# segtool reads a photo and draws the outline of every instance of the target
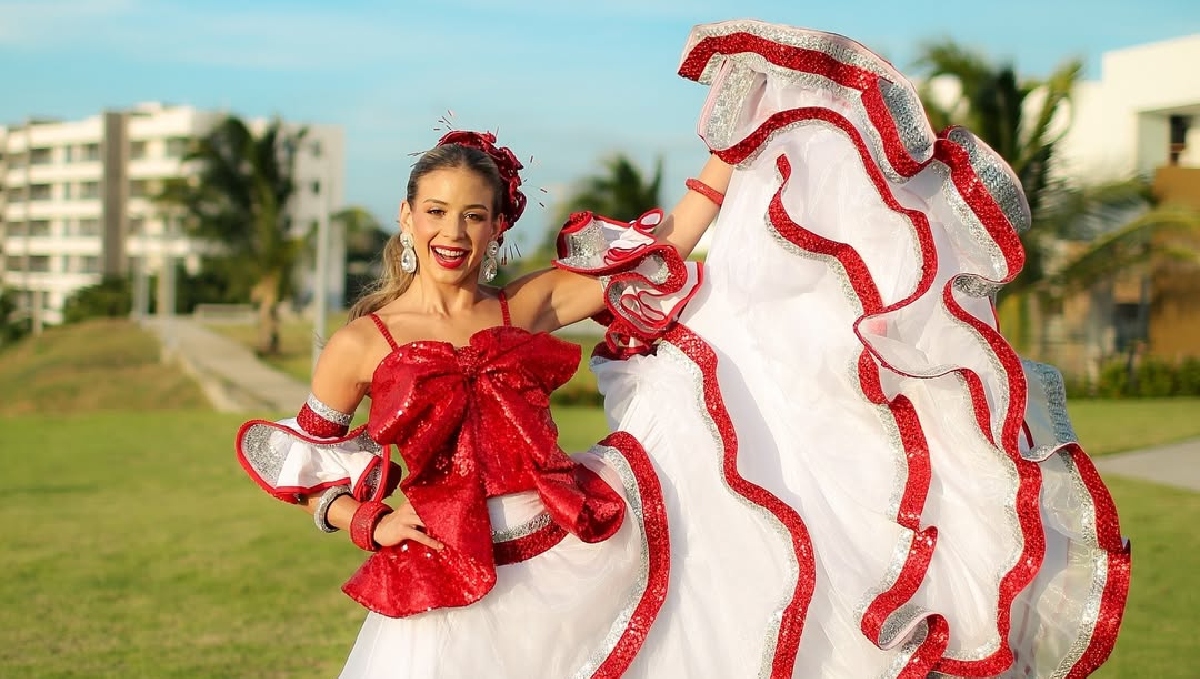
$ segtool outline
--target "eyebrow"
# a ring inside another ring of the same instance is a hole
[[[427,199],[422,202],[428,204],[432,204],[444,206],[449,206],[447,202],[435,199]],[[478,209],[489,210],[488,206],[481,204],[472,204],[464,207],[464,209]]]

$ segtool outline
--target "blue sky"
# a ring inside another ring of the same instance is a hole
[[[437,139],[436,119],[453,109],[457,128],[499,130],[501,141],[534,162],[526,176],[529,185],[554,187],[549,200],[564,193],[560,187],[595,169],[604,154],[621,150],[648,165],[660,154],[667,168],[666,203],[681,195],[683,180],[703,162],[705,151],[694,130],[705,89],[674,74],[691,25],[734,18],[751,18],[844,33],[882,53],[903,70],[910,68],[916,46],[924,39],[950,36],[998,58],[1013,59],[1025,75],[1041,75],[1074,54],[1086,59],[1089,76],[1097,76],[1103,51],[1200,32],[1200,2],[1189,0],[1017,0],[983,3],[765,0],[448,0],[442,2],[267,0],[185,2],[161,0],[0,0],[0,122],[16,123],[32,115],[74,118],[150,100],[226,109],[249,117],[281,114],[288,119],[339,124],[346,130],[346,200],[369,207],[386,223],[393,218],[414,152],[427,148]],[[517,227],[528,238],[547,227],[548,214],[534,206]]]

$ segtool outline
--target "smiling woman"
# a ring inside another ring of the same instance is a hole
[[[1028,206],[1009,167],[964,129],[933,134],[913,89],[887,62],[842,36],[742,20],[695,29],[679,73],[712,86],[699,128],[712,156],[669,214],[655,209],[628,223],[579,212],[560,230],[555,266],[492,289],[498,243],[524,209],[519,162],[489,134],[452,132],[416,163],[400,213],[401,232],[385,248],[386,275],[321,353],[308,402],[292,421],[245,423],[237,449],[246,471],[268,494],[309,509],[322,532],[343,531],[370,556],[342,589],[370,611],[341,676],[350,679],[453,677],[765,677],[1084,676],[1104,662],[1115,642],[1129,582],[1129,556],[1109,493],[1074,437],[1057,371],[1019,358],[997,330],[991,295],[1020,272]],[[589,316],[608,327],[592,363],[615,432],[586,452],[569,457],[559,446],[549,398],[577,369],[581,350],[550,333]],[[716,216],[712,247],[704,266],[684,261]],[[349,432],[352,413],[370,393],[368,424]]]

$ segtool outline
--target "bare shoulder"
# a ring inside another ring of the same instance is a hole
[[[327,341],[321,353],[318,368],[326,367],[344,375],[353,375],[356,380],[361,380],[363,376],[369,374],[369,362],[380,349],[376,346],[383,341],[370,318],[362,317],[352,321],[335,332]]]

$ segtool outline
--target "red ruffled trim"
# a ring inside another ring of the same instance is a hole
[[[627,249],[612,247],[604,255],[604,263],[594,267],[574,267],[560,259],[552,262],[556,268],[595,277],[610,276],[604,292],[605,311],[593,316],[593,320],[608,327],[603,348],[596,346],[596,354],[614,360],[649,353],[654,342],[658,341],[672,326],[699,289],[703,279],[703,268],[695,263],[697,274],[696,280],[682,298],[663,311],[655,310],[651,298],[679,294],[689,283],[688,265],[673,245],[663,242],[641,244]],[[569,236],[587,228],[594,220],[633,231],[647,238],[653,238],[653,229],[662,222],[662,210],[653,210],[632,223],[619,222],[588,212],[573,213],[558,235],[558,254],[561,259],[568,254]],[[667,279],[661,283],[655,283],[635,269],[644,262],[653,257],[661,258],[667,270]],[[615,302],[610,292],[625,286],[635,289],[638,303],[637,309],[620,306],[621,294]]]
[[[783,612],[772,665],[771,679],[785,679],[791,677],[807,612],[816,585],[816,569],[811,539],[802,518],[795,509],[764,488],[745,479],[738,470],[738,441],[735,428],[724,404],[717,375],[717,355],[706,342],[683,325],[677,325],[662,339],[680,349],[702,372],[704,403],[720,434],[724,450],[723,471],[726,481],[734,491],[773,514],[788,531],[797,562],[799,574],[789,603]]]
[[[660,483],[651,461],[641,444],[631,435],[625,432],[614,432],[598,445],[612,447],[619,451],[629,465],[637,482],[642,503],[643,525],[649,560],[646,587],[616,645],[593,674],[593,679],[620,679],[641,649],[651,628],[657,619],[667,594],[670,568],[670,541],[668,521]]]
[[[254,426],[266,426],[282,432],[293,438],[313,445],[326,446],[336,445],[354,440],[365,431],[365,424],[337,438],[318,438],[292,429],[278,423],[264,420],[251,420],[244,423],[239,429],[235,438],[235,450],[239,464],[251,479],[263,490],[277,499],[292,504],[299,504],[298,495],[312,495],[339,485],[349,485],[350,477],[333,481],[324,482],[311,486],[275,486],[263,479],[248,459],[243,445],[246,433]]]
[[[568,534],[566,530],[554,523],[550,523],[544,527],[530,534],[512,540],[494,543],[493,548],[495,562],[497,566],[508,565],[525,561],[548,551],[561,542]]]
[[[902,301],[884,308],[865,264],[850,246],[819,238],[790,221],[777,194],[772,203],[772,221],[779,232],[803,248],[838,258],[863,304],[864,314],[855,325],[855,332],[878,364],[906,376],[886,363],[863,337],[858,326],[870,316],[900,309],[930,290],[936,270],[936,254],[925,215],[905,209],[896,202],[855,127],[844,118],[822,108],[799,108],[774,114],[752,134],[730,148],[713,152],[728,163],[739,164],[760,148],[773,133],[800,120],[821,120],[846,132],[858,149],[864,165],[886,205],[911,219],[923,252],[923,276],[914,293]],[[1017,448],[1025,410],[1011,406],[1003,420],[999,445],[1015,464],[1019,477],[1016,510],[1023,535],[1022,552],[1014,567],[1001,579],[997,626],[1002,648],[979,661],[956,661],[930,652],[941,640],[935,632],[946,624],[939,616],[930,617],[931,633],[906,670],[922,675],[931,669],[966,676],[985,676],[1002,672],[1012,664],[1012,652],[1007,642],[1013,598],[1030,584],[1044,556],[1045,542],[1037,503],[1041,477],[1038,466],[1022,459]],[[683,62],[679,74],[697,80],[715,55],[753,52],[784,68],[820,74],[846,87],[860,91],[869,118],[880,135],[889,162],[901,175],[914,176],[929,164],[910,157],[883,98],[878,75],[841,62],[821,52],[782,46],[746,32],[703,39]],[[966,151],[948,139],[949,130],[938,135],[932,159],[951,167],[951,181],[1000,249],[1006,261],[1009,282],[1022,268],[1025,256],[1013,226],[972,169]],[[1110,538],[1103,546],[1110,554],[1107,584],[1102,601],[1100,621],[1093,630],[1091,645],[1072,672],[1088,672],[1107,657],[1114,644],[1128,586],[1128,551],[1121,545],[1114,506],[1097,475],[1090,484],[1084,476],[1097,507],[1097,522],[1106,521],[1116,533],[1116,547]],[[928,450],[915,413],[908,402],[898,399],[888,404],[901,430],[911,470],[897,522],[915,530],[928,488]],[[873,602],[862,622],[864,633],[877,640],[879,627],[890,612],[914,593],[929,563],[933,535],[915,541],[897,583]],[[1010,406],[1026,402],[1027,389],[1019,359],[997,331],[960,309],[947,285],[942,295],[949,311],[981,333],[1007,373]],[[955,371],[967,381],[981,432],[992,442],[991,412],[979,376],[966,368]],[[869,396],[879,377],[860,370],[864,391]],[[1075,456],[1081,473],[1091,465],[1082,454]],[[778,159],[785,182],[790,171],[786,158]]]

